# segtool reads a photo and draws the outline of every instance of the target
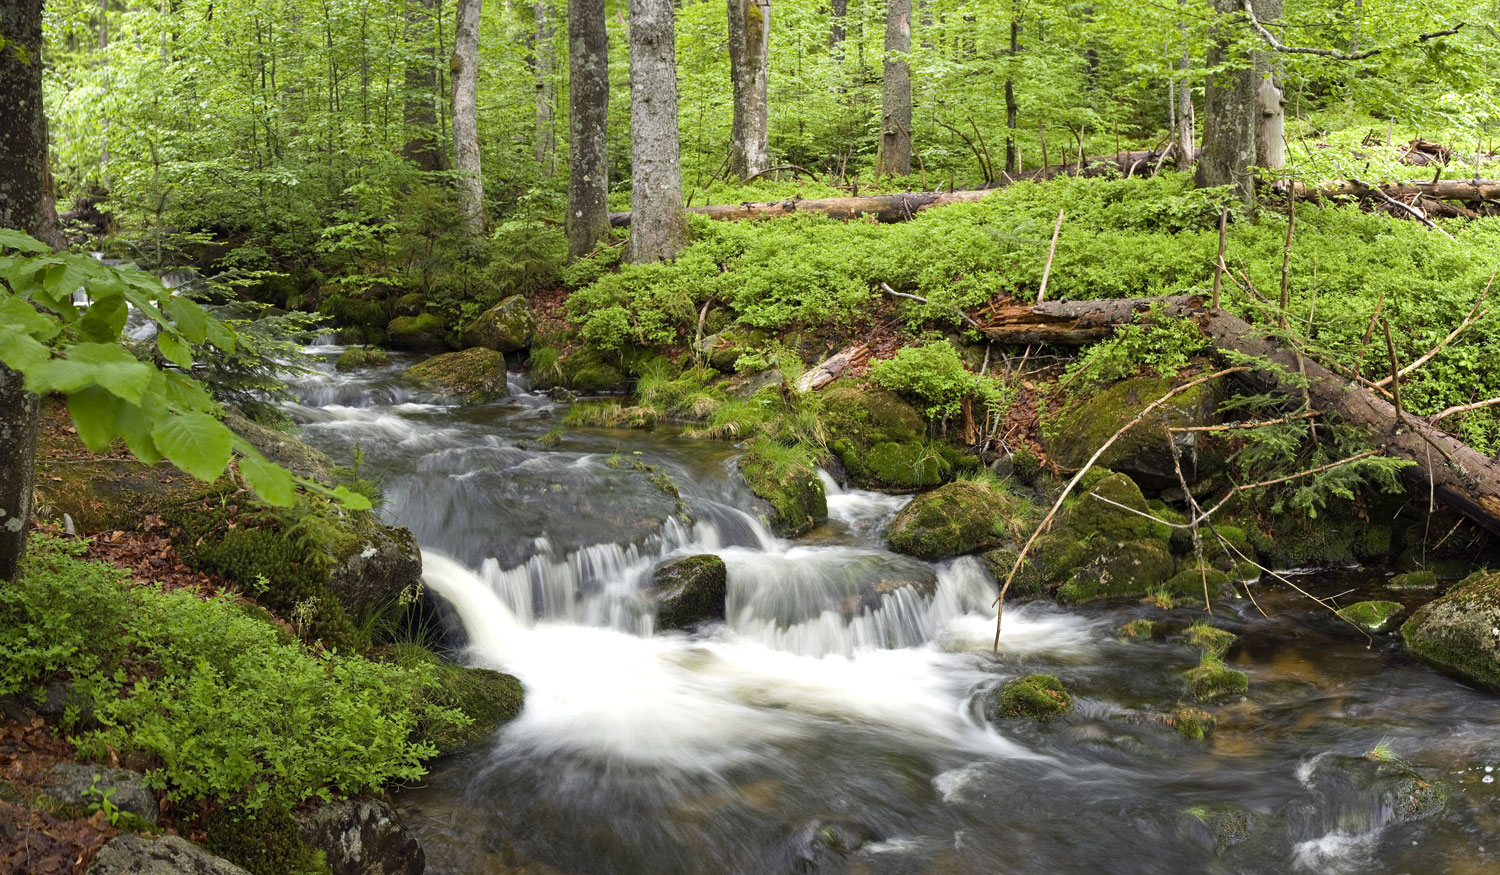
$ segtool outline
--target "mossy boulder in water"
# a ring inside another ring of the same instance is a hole
[[[1172,577],[1175,563],[1163,540],[1142,539],[1110,545],[1106,543],[1087,545],[1093,557],[1077,568],[1057,592],[1058,598],[1066,603],[1081,603],[1103,599],[1137,597],[1162,584]]]
[[[1202,709],[1185,704],[1179,704],[1172,711],[1165,715],[1165,723],[1185,738],[1196,741],[1204,740],[1216,728],[1217,720],[1213,715]]]
[[[1049,456],[1064,468],[1080,468],[1116,431],[1173,388],[1174,382],[1154,377],[1138,377],[1117,382],[1103,391],[1077,399],[1044,423],[1043,436]],[[1164,488],[1179,484],[1166,427],[1204,426],[1214,422],[1219,392],[1213,384],[1202,384],[1177,395],[1112,444],[1097,464],[1126,473],[1153,488]],[[1197,480],[1198,433],[1180,433],[1174,437],[1180,451],[1185,476],[1192,482]]]
[[[1350,622],[1368,631],[1375,632],[1383,631],[1392,626],[1404,609],[1400,603],[1392,601],[1371,601],[1358,602],[1339,610],[1339,615]]]
[[[1082,536],[1096,535],[1106,541],[1121,542],[1145,539],[1167,539],[1170,533],[1169,528],[1142,515],[1150,511],[1139,486],[1129,477],[1120,473],[1108,473],[1076,498],[1068,508],[1065,520],[1068,527]]]
[[[1434,572],[1425,570],[1397,574],[1385,587],[1398,592],[1415,592],[1432,591],[1438,589],[1438,578]]]
[[[844,466],[852,482],[862,488],[904,491],[934,486],[950,478],[956,466],[973,463],[952,447],[926,440],[926,424],[917,410],[894,393],[883,390],[865,390],[852,386],[837,386],[823,392],[824,418],[831,437],[829,447]]]
[[[1420,607],[1400,629],[1407,649],[1421,659],[1490,687],[1500,688],[1500,572],[1479,572],[1463,580],[1442,597]]]
[[[1427,778],[1404,759],[1377,749],[1363,756],[1333,755],[1319,757],[1311,765],[1304,783],[1320,797],[1338,799],[1352,811],[1365,810],[1385,813],[1383,818],[1372,826],[1407,823],[1427,819],[1439,814],[1445,809],[1449,794],[1449,787],[1440,780]]]
[[[339,357],[335,365],[336,371],[345,372],[374,367],[384,366],[389,363],[389,357],[385,350],[372,347],[352,347],[344,351]]]
[[[658,626],[663,629],[685,629],[704,622],[721,621],[725,619],[727,593],[727,569],[722,559],[714,555],[707,554],[687,557],[669,562],[659,567],[653,574],[653,582],[658,598]]]
[[[476,404],[491,401],[508,396],[504,358],[502,354],[485,348],[476,347],[462,351],[437,355],[412,366],[405,371],[406,376],[443,395],[453,397],[465,404]]]
[[[435,313],[423,313],[416,316],[401,316],[390,321],[386,327],[387,341],[393,347],[412,350],[430,350],[448,347],[446,338],[448,329],[446,322]]]
[[[805,532],[828,516],[826,492],[817,471],[802,460],[792,457],[781,448],[756,446],[738,460],[738,470],[753,493],[765,503],[761,508],[761,514],[772,533],[791,537]]]
[[[1214,805],[1210,806],[1193,806],[1184,811],[1187,831],[1201,836],[1205,844],[1211,843],[1216,854],[1220,854],[1246,840],[1261,821],[1261,815],[1236,805]]]
[[[1216,659],[1205,657],[1202,663],[1197,667],[1188,671],[1186,677],[1189,691],[1198,701],[1210,702],[1241,694],[1248,690],[1248,676],[1244,673],[1227,667]]]
[[[512,295],[478,316],[462,330],[462,339],[466,345],[483,347],[503,353],[515,352],[530,347],[535,331],[535,321],[527,301],[522,295]]]
[[[982,550],[1014,536],[1019,509],[1018,503],[996,484],[979,481],[960,480],[939,487],[916,497],[894,519],[887,534],[888,544],[892,551],[932,561]]]
[[[434,745],[440,755],[454,753],[493,736],[497,729],[517,716],[524,706],[524,689],[516,677],[489,669],[462,666],[442,658],[421,646],[407,644],[394,646],[382,655],[382,659],[409,669],[425,667],[432,681],[422,688],[423,702],[433,706],[457,709],[470,719],[467,725],[457,726],[445,721],[435,728],[425,724],[417,728],[419,738]]]
[[[994,694],[986,707],[986,714],[992,719],[1030,719],[1044,722],[1069,712],[1073,705],[1072,697],[1057,677],[1049,674],[1033,674],[1010,681]]]

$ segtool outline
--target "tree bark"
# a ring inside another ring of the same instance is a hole
[[[844,50],[843,46],[846,36],[846,17],[848,0],[831,0],[831,18],[829,32],[829,47],[834,56],[838,61],[842,62],[844,58]]]
[[[880,148],[880,165],[876,175],[888,174],[902,176],[911,173],[911,146],[912,105],[909,57],[911,46],[911,0],[886,0],[886,20],[883,85],[882,90],[882,140]]]
[[[727,0],[729,49],[733,103],[733,119],[728,173],[744,180],[769,168],[767,87],[769,50],[770,0]]]
[[[1269,67],[1268,51],[1253,51],[1248,56],[1235,53],[1234,45],[1243,28],[1240,0],[1212,0],[1218,16],[1213,27],[1205,65],[1209,72],[1205,85],[1203,147],[1194,180],[1199,187],[1232,185],[1245,205],[1255,204],[1254,167],[1257,163],[1257,142],[1258,120],[1255,93]],[[1259,19],[1269,23],[1281,15],[1281,0],[1253,0],[1253,9]]]
[[[630,238],[629,260],[636,263],[672,259],[686,243],[687,227],[684,215],[679,147],[673,0],[629,0],[629,35],[631,83],[632,212],[635,217]]]
[[[55,244],[57,234],[55,210],[52,204],[47,127],[43,103],[42,72],[42,0],[0,0],[0,120],[0,212],[0,228],[23,230]],[[25,549],[30,522],[39,399],[25,390],[22,375],[0,364],[0,581],[15,581]]]
[[[1057,328],[1057,343],[1090,342],[1083,333],[1075,335],[1066,332],[1105,332],[1110,326],[1131,323],[1136,315],[1148,311],[1153,303],[1164,302],[1167,314],[1194,319],[1218,348],[1270,361],[1281,369],[1257,371],[1248,376],[1260,389],[1279,392],[1299,401],[1306,397],[1315,410],[1338,414],[1345,423],[1365,429],[1387,455],[1416,463],[1402,470],[1404,477],[1415,492],[1426,495],[1430,487],[1436,498],[1494,533],[1500,534],[1500,464],[1418,416],[1398,414],[1394,406],[1367,388],[1352,383],[1298,353],[1231,313],[1208,310],[1203,296],[1181,296],[1162,299],[1121,299],[1077,302],[1051,301],[1032,307],[1020,307],[997,312],[983,333],[1009,343],[1015,335],[1004,330],[1009,323],[1026,321]],[[1305,390],[1295,375],[1306,374]]]
[[[453,82],[452,113],[455,165],[461,174],[457,183],[461,216],[471,232],[476,235],[483,232],[485,224],[482,171],[477,126],[477,61],[479,41],[479,25],[482,0],[457,0],[454,50],[450,64]]]
[[[534,156],[543,175],[550,178],[556,174],[556,97],[554,87],[556,53],[554,43],[555,31],[550,0],[538,0],[534,4],[534,28],[532,38],[533,67],[536,80],[536,94],[534,148]]]
[[[1276,86],[1272,76],[1266,74],[1257,90],[1258,123],[1257,128],[1257,154],[1258,166],[1277,171],[1285,166],[1284,113],[1284,99],[1282,90]]]
[[[1176,139],[1179,156],[1188,156],[1179,162],[1179,168],[1185,168],[1191,164],[1195,151],[1195,121],[1192,97],[1191,66],[1191,55],[1186,24],[1180,24],[1179,28],[1184,42],[1183,53],[1176,66],[1182,75],[1180,82],[1177,86],[1177,124]],[[1179,0],[1179,5],[1185,5],[1188,0]]]
[[[609,232],[608,191],[607,128],[609,94],[608,67],[608,40],[604,0],[568,0],[570,77],[570,179],[566,223],[570,256],[576,258],[588,255]]]
[[[446,169],[446,150],[442,147],[438,126],[438,104],[440,100],[437,67],[439,60],[438,50],[433,43],[434,17],[437,0],[411,0],[408,6],[407,23],[408,43],[421,47],[416,53],[417,62],[408,66],[405,73],[406,93],[404,116],[410,136],[402,151],[404,156],[421,170],[432,172]]]
[[[1006,156],[1006,173],[1015,174],[1018,170],[1018,155],[1015,131],[1018,125],[1018,106],[1014,89],[1014,67],[1019,51],[1019,2],[1013,6],[1010,27],[1010,40],[1008,54],[1009,62],[1004,87],[1007,123]]]

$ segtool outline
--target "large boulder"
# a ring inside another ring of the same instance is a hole
[[[152,840],[133,834],[123,834],[112,839],[100,850],[87,870],[85,875],[250,875],[246,870],[212,854],[177,836],[163,836]]]
[[[804,462],[772,447],[756,446],[738,460],[738,468],[746,484],[761,501],[760,514],[769,529],[777,535],[794,536],[806,532],[828,516],[825,488],[816,470]]]
[[[423,313],[416,316],[401,316],[391,320],[386,327],[387,341],[393,347],[412,350],[429,350],[445,348],[447,344],[447,325],[441,316],[433,313]]]
[[[424,850],[390,805],[382,801],[370,799],[355,799],[324,804],[301,817],[300,836],[308,845],[323,852],[332,875],[423,875],[426,863]]]
[[[503,353],[517,352],[530,346],[535,333],[535,321],[528,303],[522,295],[512,295],[478,316],[462,330],[462,339],[465,345],[482,347]]]
[[[721,621],[725,619],[727,592],[727,567],[720,557],[709,554],[681,558],[664,564],[653,573],[653,585],[656,591],[658,603],[658,626],[663,629],[685,629],[704,622]]]
[[[981,481],[959,480],[939,487],[916,497],[893,520],[886,536],[891,551],[933,561],[990,548],[1015,537],[1020,504],[996,484]]]
[[[524,688],[515,676],[484,668],[463,666],[439,657],[428,649],[412,643],[392,646],[381,658],[407,668],[427,667],[431,681],[422,691],[423,701],[432,706],[457,709],[471,720],[463,727],[445,723],[434,726],[424,724],[419,731],[420,740],[432,743],[440,756],[456,753],[492,738],[498,729],[520,714],[525,702]]]
[[[159,811],[156,794],[146,784],[144,775],[130,770],[73,762],[60,762],[50,770],[43,788],[44,794],[62,805],[85,809],[97,804],[102,808],[105,801],[115,808],[153,824],[158,821]]]
[[[356,533],[354,539],[334,554],[335,562],[328,577],[327,586],[351,614],[359,614],[372,609],[420,583],[422,567],[420,550],[413,534],[409,529],[377,525]]]
[[[532,349],[528,359],[532,387],[543,390],[565,388],[587,394],[623,391],[629,384],[623,370],[597,350],[585,347],[565,354],[552,347],[537,347]]]
[[[843,464],[852,482],[862,488],[896,491],[909,491],[937,485],[951,478],[956,467],[973,462],[954,448],[927,440],[925,423],[917,410],[894,393],[883,390],[867,390],[854,386],[835,386],[823,392],[824,418],[830,435],[829,448]]]
[[[1400,630],[1407,649],[1421,659],[1490,687],[1500,688],[1500,572],[1479,572],[1463,580],[1442,597],[1420,607]]]
[[[1064,468],[1080,468],[1120,428],[1172,389],[1174,382],[1154,377],[1137,377],[1117,382],[1103,391],[1080,397],[1044,423],[1043,434],[1049,457]],[[1165,488],[1179,484],[1166,428],[1210,425],[1214,423],[1220,391],[1208,382],[1177,395],[1111,445],[1097,464],[1126,473],[1149,488]],[[1175,434],[1186,477],[1190,483],[1198,481],[1199,432]]]
[[[1057,594],[1063,601],[1078,603],[1110,598],[1135,598],[1173,581],[1177,565],[1169,549],[1170,528],[1139,515],[1149,510],[1137,484],[1121,473],[1107,473],[1071,502],[1063,516],[1063,526],[1038,541],[1037,564],[1048,579],[1062,582]],[[1191,580],[1177,581],[1186,589],[1201,588],[1201,579],[1195,574]]]
[[[281,465],[294,474],[308,478],[331,487],[334,483],[334,463],[325,453],[299,440],[275,429],[257,423],[238,413],[231,411],[224,416],[224,424],[233,432],[243,438],[269,459]]]
[[[508,397],[504,356],[500,353],[480,346],[464,350],[434,356],[408,368],[405,372],[406,376],[443,395],[454,398],[465,404],[478,404]]]

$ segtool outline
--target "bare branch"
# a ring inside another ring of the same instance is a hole
[[[1241,8],[1252,28],[1275,51],[1288,54],[1299,54],[1319,56],[1336,60],[1351,61],[1362,60],[1384,52],[1384,48],[1375,48],[1360,52],[1352,53],[1339,52],[1335,50],[1301,46],[1289,46],[1283,43],[1259,21],[1253,10],[1251,0],[1241,0]],[[1420,35],[1416,38],[1416,42],[1424,42],[1437,38],[1454,34],[1466,26],[1466,22],[1462,22],[1447,30]]]

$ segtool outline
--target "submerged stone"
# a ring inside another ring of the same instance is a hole
[[[535,321],[527,301],[523,295],[512,295],[478,316],[462,330],[462,340],[466,345],[482,347],[503,353],[517,352],[531,345],[535,330]]]
[[[1014,536],[1020,504],[996,484],[977,481],[959,480],[920,495],[907,504],[892,522],[887,533],[888,545],[892,551],[931,561],[935,561],[984,549]]]
[[[671,561],[657,568],[653,575],[653,584],[658,594],[657,625],[663,629],[684,629],[706,622],[725,620],[727,592],[727,569],[722,559],[716,555],[704,554]]]
[[[1419,608],[1401,628],[1401,635],[1408,650],[1421,659],[1485,685],[1500,688],[1500,572],[1479,572],[1458,583],[1445,595]]]
[[[1206,840],[1212,843],[1215,853],[1220,854],[1245,840],[1258,823],[1260,816],[1250,810],[1234,805],[1189,806],[1183,813],[1191,828],[1202,832]]]
[[[405,371],[406,376],[444,395],[456,398],[464,404],[478,404],[508,397],[504,356],[494,350],[476,347],[462,351],[438,355],[412,366]]]
[[[1391,601],[1361,601],[1339,610],[1338,615],[1368,631],[1376,632],[1383,631],[1394,625],[1394,621],[1405,609],[1400,603]]]
[[[1073,705],[1072,696],[1063,686],[1058,678],[1049,674],[1033,674],[1010,681],[992,696],[986,708],[987,715],[992,719],[1030,719],[1044,722],[1069,712]]]
[[[1216,728],[1217,720],[1213,715],[1202,709],[1185,704],[1179,704],[1165,716],[1165,723],[1185,738],[1196,741],[1204,740]]]
[[[1450,790],[1444,782],[1424,776],[1403,758],[1376,750],[1364,756],[1331,755],[1318,758],[1308,776],[1308,784],[1323,795],[1346,800],[1357,800],[1378,814],[1375,823],[1359,825],[1361,829],[1423,820],[1440,814],[1446,806]]]

